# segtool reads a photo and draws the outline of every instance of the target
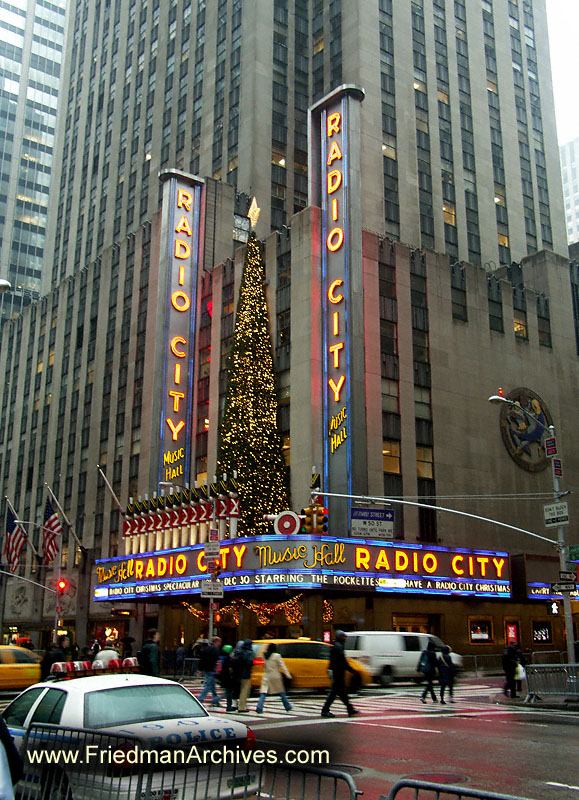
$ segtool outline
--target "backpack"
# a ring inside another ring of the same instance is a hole
[[[428,673],[431,669],[430,664],[430,660],[427,651],[423,651],[420,657],[417,668],[418,671],[424,674]]]

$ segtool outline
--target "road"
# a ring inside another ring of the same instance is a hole
[[[471,679],[457,688],[454,705],[420,704],[418,687],[408,685],[380,690],[365,690],[352,700],[361,713],[349,720],[339,700],[333,706],[336,719],[320,719],[323,696],[304,696],[293,700],[292,712],[284,712],[279,698],[269,698],[263,715],[256,715],[252,700],[250,713],[238,717],[251,726],[260,743],[277,742],[299,746],[326,747],[330,750],[333,767],[349,771],[366,800],[379,800],[399,778],[406,776],[516,795],[534,800],[579,800],[579,773],[577,769],[577,756],[579,741],[579,713],[521,707],[502,702],[499,681],[483,682]]]
[[[540,709],[513,704],[502,697],[500,680],[463,678],[455,691],[455,704],[420,704],[420,688],[411,684],[391,686],[385,689],[367,688],[351,698],[360,715],[349,719],[338,699],[333,706],[334,719],[321,719],[320,714],[324,698],[323,693],[291,695],[292,710],[286,713],[278,697],[268,698],[263,715],[255,712],[255,697],[249,701],[249,714],[231,714],[254,729],[259,745],[267,748],[273,743],[295,748],[326,749],[330,752],[330,767],[349,772],[366,800],[379,800],[402,776],[514,795],[532,800],[579,800],[579,775],[577,757],[579,742],[579,711]],[[201,685],[196,681],[188,686],[197,695]],[[5,695],[0,698],[0,711],[8,703]],[[223,707],[217,710],[208,708],[212,714],[226,714]]]

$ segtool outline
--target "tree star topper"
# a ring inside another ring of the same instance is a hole
[[[250,207],[247,215],[250,219],[252,228],[255,228],[258,220],[261,209],[258,207],[257,202],[255,196],[254,196]]]

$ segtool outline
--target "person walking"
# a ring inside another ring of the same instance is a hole
[[[238,713],[248,713],[247,702],[251,688],[251,672],[253,664],[253,653],[252,640],[248,638],[241,643],[236,647],[233,659],[234,665],[234,677],[239,683]]]
[[[256,709],[256,713],[263,713],[264,704],[267,696],[279,694],[283,703],[285,710],[289,712],[293,708],[287,697],[282,677],[282,673],[286,675],[289,680],[292,677],[280,654],[277,651],[277,645],[273,642],[268,645],[264,655],[264,671],[260,689],[260,694]]]
[[[502,665],[505,677],[505,685],[503,690],[506,697],[510,693],[510,698],[516,698],[516,674],[517,666],[520,662],[519,657],[524,659],[515,641],[510,641],[508,645],[505,649],[502,656]]]
[[[144,643],[140,651],[140,657],[138,654],[138,659],[142,674],[158,677],[160,668],[160,652],[158,643],[160,640],[160,634],[158,630],[153,628],[148,631],[148,638]]]
[[[202,703],[210,692],[213,697],[212,705],[219,708],[220,700],[215,681],[216,675],[216,666],[220,657],[220,647],[222,641],[220,637],[214,636],[211,643],[201,650],[199,669],[203,674],[204,678],[204,684],[198,699]]]
[[[440,700],[441,704],[447,704],[444,699],[445,689],[448,688],[448,692],[449,702],[454,702],[453,695],[454,679],[456,672],[456,668],[450,655],[450,648],[446,645],[442,647],[442,652],[438,659],[438,668],[440,688]]]
[[[183,643],[182,642],[176,650],[175,665],[175,675],[182,677],[184,676],[184,667],[185,655],[186,651]]]
[[[236,702],[234,707],[234,691],[236,683],[234,676],[232,653],[233,649],[232,645],[225,644],[222,648],[221,665],[221,669],[219,673],[218,680],[220,685],[224,690],[224,694],[226,701],[226,712],[229,713],[235,710]]]
[[[332,681],[330,690],[322,709],[321,716],[327,718],[333,718],[335,715],[331,713],[330,708],[337,696],[345,706],[349,717],[359,714],[359,710],[355,709],[349,700],[345,683],[345,676],[346,670],[354,675],[355,671],[346,660],[344,645],[346,639],[346,635],[344,631],[338,630],[335,635],[335,640],[330,651],[329,669],[331,673],[331,677]]]
[[[433,683],[436,677],[437,667],[437,659],[434,642],[429,640],[427,647],[421,654],[417,667],[417,670],[423,674],[426,682],[426,685],[421,696],[421,702],[426,704],[426,697],[429,692],[434,703],[438,702],[434,689]]]

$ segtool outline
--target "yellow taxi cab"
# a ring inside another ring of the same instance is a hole
[[[275,643],[278,651],[292,676],[292,680],[286,683],[286,688],[329,688],[331,681],[328,670],[331,646],[330,644],[305,638],[298,639],[273,639],[257,640],[253,641],[254,659],[251,680],[252,688],[259,688],[262,679],[264,664],[264,654],[269,644]],[[369,684],[372,679],[371,672],[364,664],[353,659],[347,659],[355,673],[346,672],[346,684],[351,691],[358,691],[361,686]]]
[[[0,650],[0,690],[17,689],[25,688],[40,681],[40,656],[25,648],[11,645],[1,645]]]

